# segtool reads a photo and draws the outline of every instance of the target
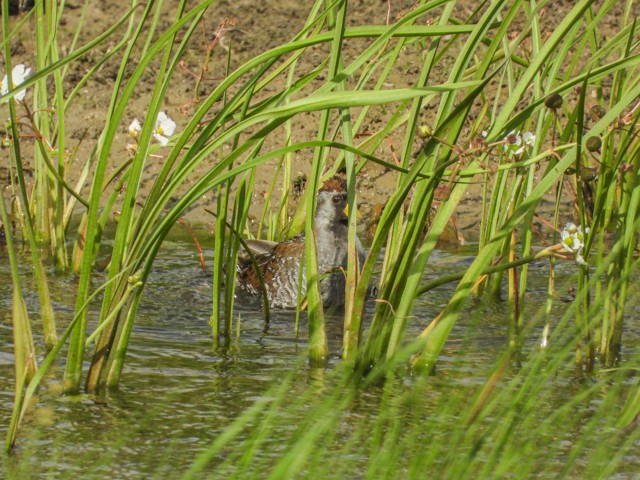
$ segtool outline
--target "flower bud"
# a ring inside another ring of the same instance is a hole
[[[142,286],[143,284],[142,280],[143,274],[143,270],[138,270],[132,275],[128,277],[128,282],[131,286],[136,287]]]
[[[424,139],[429,138],[432,134],[432,132],[430,128],[426,125],[422,125],[418,127],[417,132],[418,136]]]

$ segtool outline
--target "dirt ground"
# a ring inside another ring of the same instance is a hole
[[[231,66],[232,70],[256,55],[291,39],[303,26],[309,9],[297,1],[286,0],[257,2],[248,0],[230,1],[220,0],[207,12],[203,32],[195,35],[184,60],[185,67],[179,71],[162,108],[176,121],[178,131],[186,125],[194,97],[196,82],[192,73],[203,61],[206,50],[205,46],[225,19],[233,23],[220,44],[214,48],[208,79],[200,87],[199,95],[206,95],[217,85],[224,74],[228,49],[231,49]],[[105,64],[81,90],[66,118],[67,149],[73,153],[69,170],[79,170],[107,122],[106,113],[120,58]],[[396,174],[376,164],[368,164],[358,177],[359,207],[365,223],[374,221],[375,214],[396,188]],[[127,127],[134,117],[144,119],[156,74],[151,68],[138,85],[111,153],[111,169],[115,169],[127,159],[126,145],[130,140],[127,134]],[[402,14],[413,2],[390,0],[359,0],[350,2],[348,20],[351,25],[384,24]],[[107,0],[91,3],[86,11],[79,44],[83,44],[99,32],[103,32],[127,11],[128,2]],[[416,45],[405,50],[398,69],[391,74],[387,83],[396,88],[414,85],[419,73],[423,51]],[[482,198],[481,187],[471,187],[457,212],[458,227],[472,236],[479,223],[478,207]],[[82,77],[116,42],[116,37],[71,65],[65,81],[65,90],[69,92]],[[63,29],[59,42],[63,51],[71,44],[84,4],[79,0],[67,1],[62,20]],[[24,29],[20,37],[11,44],[14,64],[20,62],[35,67],[35,37],[30,29]],[[258,169],[251,214],[258,218],[263,206],[264,193],[269,190],[275,163]],[[296,118],[293,135],[296,141],[315,139],[317,131],[317,115]],[[204,210],[213,208],[213,199],[208,194],[191,208],[186,217],[192,223],[212,225],[212,216]],[[376,154],[391,163],[398,154],[402,143],[402,131],[388,137]],[[554,11],[542,15],[544,27],[550,31],[574,2],[553,2]],[[381,108],[373,108],[361,132],[374,132],[391,113]],[[322,52],[322,46],[300,57],[299,70],[304,73],[316,67]],[[144,185],[149,187],[163,163],[161,157],[150,158],[145,168]],[[177,0],[166,1],[159,25],[160,32],[172,24]],[[309,154],[295,157],[294,179],[309,174],[311,166]],[[370,42],[358,39],[348,40],[345,52],[346,63]],[[4,150],[0,167],[0,176],[5,187],[5,195],[11,195],[8,179],[8,151]],[[457,18],[467,18],[477,3],[459,1]],[[623,7],[606,19],[606,27],[614,34],[620,27],[618,19]],[[433,79],[447,79],[447,64],[446,60],[434,74]],[[266,151],[283,145],[282,139],[272,137],[262,150]],[[194,174],[204,172],[211,165],[202,165]],[[425,116],[435,107],[426,105]],[[285,85],[286,78],[282,76],[278,81]],[[0,115],[7,116],[3,105]]]

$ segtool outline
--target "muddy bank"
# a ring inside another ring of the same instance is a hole
[[[299,3],[287,0],[260,2],[236,1],[218,1],[207,13],[201,29],[193,38],[162,107],[177,123],[177,132],[185,126],[196,105],[196,99],[208,95],[224,76],[228,59],[232,70],[260,53],[290,40],[304,25],[308,12]],[[68,166],[72,185],[106,124],[106,113],[119,65],[118,55],[98,69],[83,87],[72,104],[65,119],[66,147],[69,153]],[[61,24],[60,47],[63,51],[71,45],[80,21],[83,17],[78,45],[85,43],[109,27],[128,10],[121,1],[92,2],[84,11],[81,4],[67,2]],[[396,175],[392,170],[370,162],[360,172],[357,185],[360,209],[367,229],[396,187]],[[127,145],[131,142],[126,129],[134,118],[144,118],[156,77],[150,68],[138,84],[110,153],[110,170],[114,171],[128,159]],[[350,1],[349,25],[391,23],[411,7],[411,2],[386,2],[378,0]],[[428,42],[417,42],[403,49],[400,61],[385,83],[390,89],[414,85],[419,74]],[[479,210],[483,196],[481,179],[476,177],[470,186],[457,212],[457,225],[460,231],[472,237],[479,224]],[[82,78],[116,44],[117,34],[113,38],[70,65],[65,81],[65,94],[69,93]],[[257,168],[251,216],[259,218],[277,166],[277,160]],[[13,61],[35,66],[35,39],[30,29],[24,29],[12,43]],[[380,129],[393,113],[392,108],[372,107],[355,138],[358,144]],[[319,114],[306,114],[293,118],[292,142],[315,139]],[[207,194],[193,205],[184,218],[192,223],[213,226],[213,217],[205,210],[214,208],[213,194]],[[398,162],[404,135],[401,130],[390,134],[375,152],[378,157],[390,163]],[[324,45],[311,48],[299,58],[297,68],[301,75],[317,67],[328,47]],[[227,27],[223,38],[214,48],[206,77],[199,87],[195,76],[207,53],[207,46],[223,24]],[[160,171],[166,151],[161,150],[146,163],[142,189],[148,189]],[[299,183],[310,172],[312,152],[300,152],[295,155],[292,178]],[[539,15],[544,28],[550,32],[570,5],[561,4]],[[345,64],[370,44],[370,39],[347,39],[345,43]],[[432,74],[430,84],[444,83],[455,56],[453,50]],[[171,26],[178,1],[168,1],[159,22],[159,32]],[[284,146],[286,137],[283,129],[280,134],[270,136],[261,149],[265,152]],[[13,195],[10,183],[10,170],[6,164],[0,167],[5,196]],[[467,18],[475,7],[475,2],[462,2],[457,5],[456,18]],[[183,188],[188,189],[196,178],[214,165],[216,157],[196,169]],[[287,85],[286,75],[281,75],[269,89],[255,96],[257,100]],[[604,24],[617,34],[620,12],[613,13]],[[423,111],[425,125],[434,116],[436,105],[425,104]],[[274,198],[279,198],[282,187],[281,175],[276,181]],[[327,79],[320,77],[308,86],[307,91],[311,91]],[[25,152],[34,147],[33,141],[24,138]],[[461,137],[459,148],[467,148],[470,140]],[[446,201],[448,190],[444,187],[438,201]],[[6,106],[2,106],[1,114],[7,117]],[[27,168],[27,174],[32,181],[33,171]],[[279,206],[274,203],[270,208],[275,212]],[[414,152],[419,149],[419,143],[414,146]],[[292,206],[298,200],[290,198]],[[86,185],[82,193],[89,193]]]

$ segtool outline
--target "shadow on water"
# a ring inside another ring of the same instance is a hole
[[[232,334],[227,348],[212,352],[209,322],[211,298],[211,279],[199,269],[198,257],[189,245],[179,242],[167,242],[154,266],[135,325],[119,389],[98,397],[89,395],[61,396],[62,360],[44,381],[35,405],[22,428],[15,455],[4,457],[3,468],[8,478],[176,478],[236,418],[285,378],[290,378],[288,397],[295,400],[311,386],[333,381],[308,367],[305,359],[307,324],[303,314],[298,337],[294,332],[294,313],[274,311],[267,330],[259,310],[237,305]],[[443,402],[470,395],[482,384],[507,344],[508,332],[506,305],[497,302],[486,309],[471,304],[467,315],[456,325],[440,360],[438,374],[430,380],[429,392],[420,409],[412,413],[419,422],[429,417],[429,409]],[[5,346],[0,352],[0,436],[5,434],[13,402],[13,369],[11,317],[11,282],[5,258],[0,265],[0,343]],[[440,288],[418,301],[408,334],[417,335],[438,313],[452,293],[453,285]],[[374,421],[384,388],[374,386],[360,394],[344,415],[342,426],[347,436],[350,422]],[[52,293],[61,328],[73,315],[75,276],[63,275],[52,281]],[[470,251],[434,251],[432,264],[425,280],[464,269],[471,262]],[[331,355],[329,371],[340,364],[341,318],[329,317],[327,321]],[[539,306],[546,297],[545,268],[537,276],[534,268],[530,288],[531,304]],[[28,270],[24,270],[25,291],[30,310],[35,313],[36,291]],[[557,387],[557,397],[550,398],[561,403],[576,387],[570,378]],[[397,380],[399,392],[415,380],[408,376]],[[535,348],[540,329],[533,329],[529,348]],[[278,438],[271,439],[273,456],[281,449]],[[292,428],[298,419],[293,418],[283,428]],[[362,463],[368,454],[362,451]],[[438,422],[448,422],[445,415]],[[637,330],[632,341],[637,343]]]

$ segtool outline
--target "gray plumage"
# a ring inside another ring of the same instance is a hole
[[[346,181],[338,177],[333,177],[325,183],[318,193],[314,227],[318,264],[318,272],[322,279],[320,285],[320,292],[324,307],[334,307],[344,305],[345,289],[345,274],[347,266],[348,246],[348,228],[345,210],[347,203]],[[257,266],[263,278],[265,288],[270,308],[295,308],[298,303],[298,286],[301,281],[301,296],[306,295],[305,254],[305,237],[304,233],[280,243],[252,240],[246,243],[254,255]],[[236,280],[237,279],[236,291],[238,295],[262,296],[260,278],[255,270],[250,257],[239,258]],[[361,266],[365,257],[361,242],[356,237],[356,246]]]

